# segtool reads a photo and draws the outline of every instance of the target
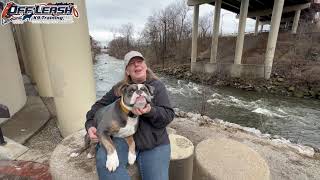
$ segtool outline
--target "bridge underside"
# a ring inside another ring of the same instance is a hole
[[[188,5],[194,7],[192,38],[191,69],[194,72],[204,71],[208,73],[214,73],[223,72],[231,76],[236,77],[248,76],[256,78],[262,78],[269,79],[271,74],[275,49],[280,25],[281,22],[287,22],[292,23],[292,33],[296,33],[300,17],[301,12],[309,8],[311,4],[309,0],[229,0],[188,0]],[[246,22],[246,18],[251,18],[256,20],[255,31],[256,36],[259,32],[259,25],[270,24],[270,28],[265,56],[264,65],[248,64],[242,64],[242,55]],[[220,18],[221,8],[238,14],[237,17],[239,20],[238,32],[236,44],[234,63],[232,64],[217,64],[217,57],[218,39],[220,27]],[[197,63],[197,44],[198,30],[199,8],[200,5],[205,3],[214,5],[214,12],[213,33],[211,49],[210,63]]]

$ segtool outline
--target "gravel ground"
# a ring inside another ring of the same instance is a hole
[[[51,118],[42,129],[25,143],[24,145],[28,147],[29,149],[26,153],[18,158],[20,160],[27,160],[34,161],[42,163],[49,164],[49,160],[52,153],[56,146],[61,142],[63,138],[60,134],[58,127],[57,128],[56,118]]]

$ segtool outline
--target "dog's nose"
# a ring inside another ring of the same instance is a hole
[[[140,95],[143,93],[141,90],[137,90],[136,92],[139,96]]]

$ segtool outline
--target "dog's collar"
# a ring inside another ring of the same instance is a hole
[[[130,110],[126,107],[125,106],[123,102],[123,97],[121,97],[120,106],[121,110],[126,114],[129,114]]]
[[[132,118],[136,118],[138,116],[134,114],[127,108],[126,108],[123,102],[123,98],[121,96],[120,106],[121,110],[130,117]]]

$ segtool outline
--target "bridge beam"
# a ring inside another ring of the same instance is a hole
[[[240,15],[239,22],[238,33],[236,45],[235,55],[234,64],[241,64],[242,53],[243,49],[244,38],[246,22],[247,14],[248,12],[249,0],[242,0],[241,2]]]
[[[280,25],[283,8],[284,2],[284,0],[276,0],[278,1],[274,1],[273,11],[272,13],[270,31],[269,33],[267,47],[265,55],[265,78],[268,79],[269,79],[271,74],[274,56],[275,49]]]
[[[282,11],[283,13],[288,12],[289,12],[305,9],[310,7],[311,5],[311,3],[304,3],[306,4],[302,4],[289,6],[284,7]],[[267,15],[273,14],[273,9],[268,9],[264,10],[250,12],[248,13],[248,17],[265,16],[269,16]]]
[[[203,4],[208,3],[214,2],[216,0],[188,0],[187,3],[188,6],[192,6],[199,5]]]
[[[216,63],[217,61],[217,54],[218,44],[219,32],[220,20],[221,8],[221,4],[222,0],[217,0],[215,1],[214,20],[213,34],[212,41],[211,50],[210,63]]]

